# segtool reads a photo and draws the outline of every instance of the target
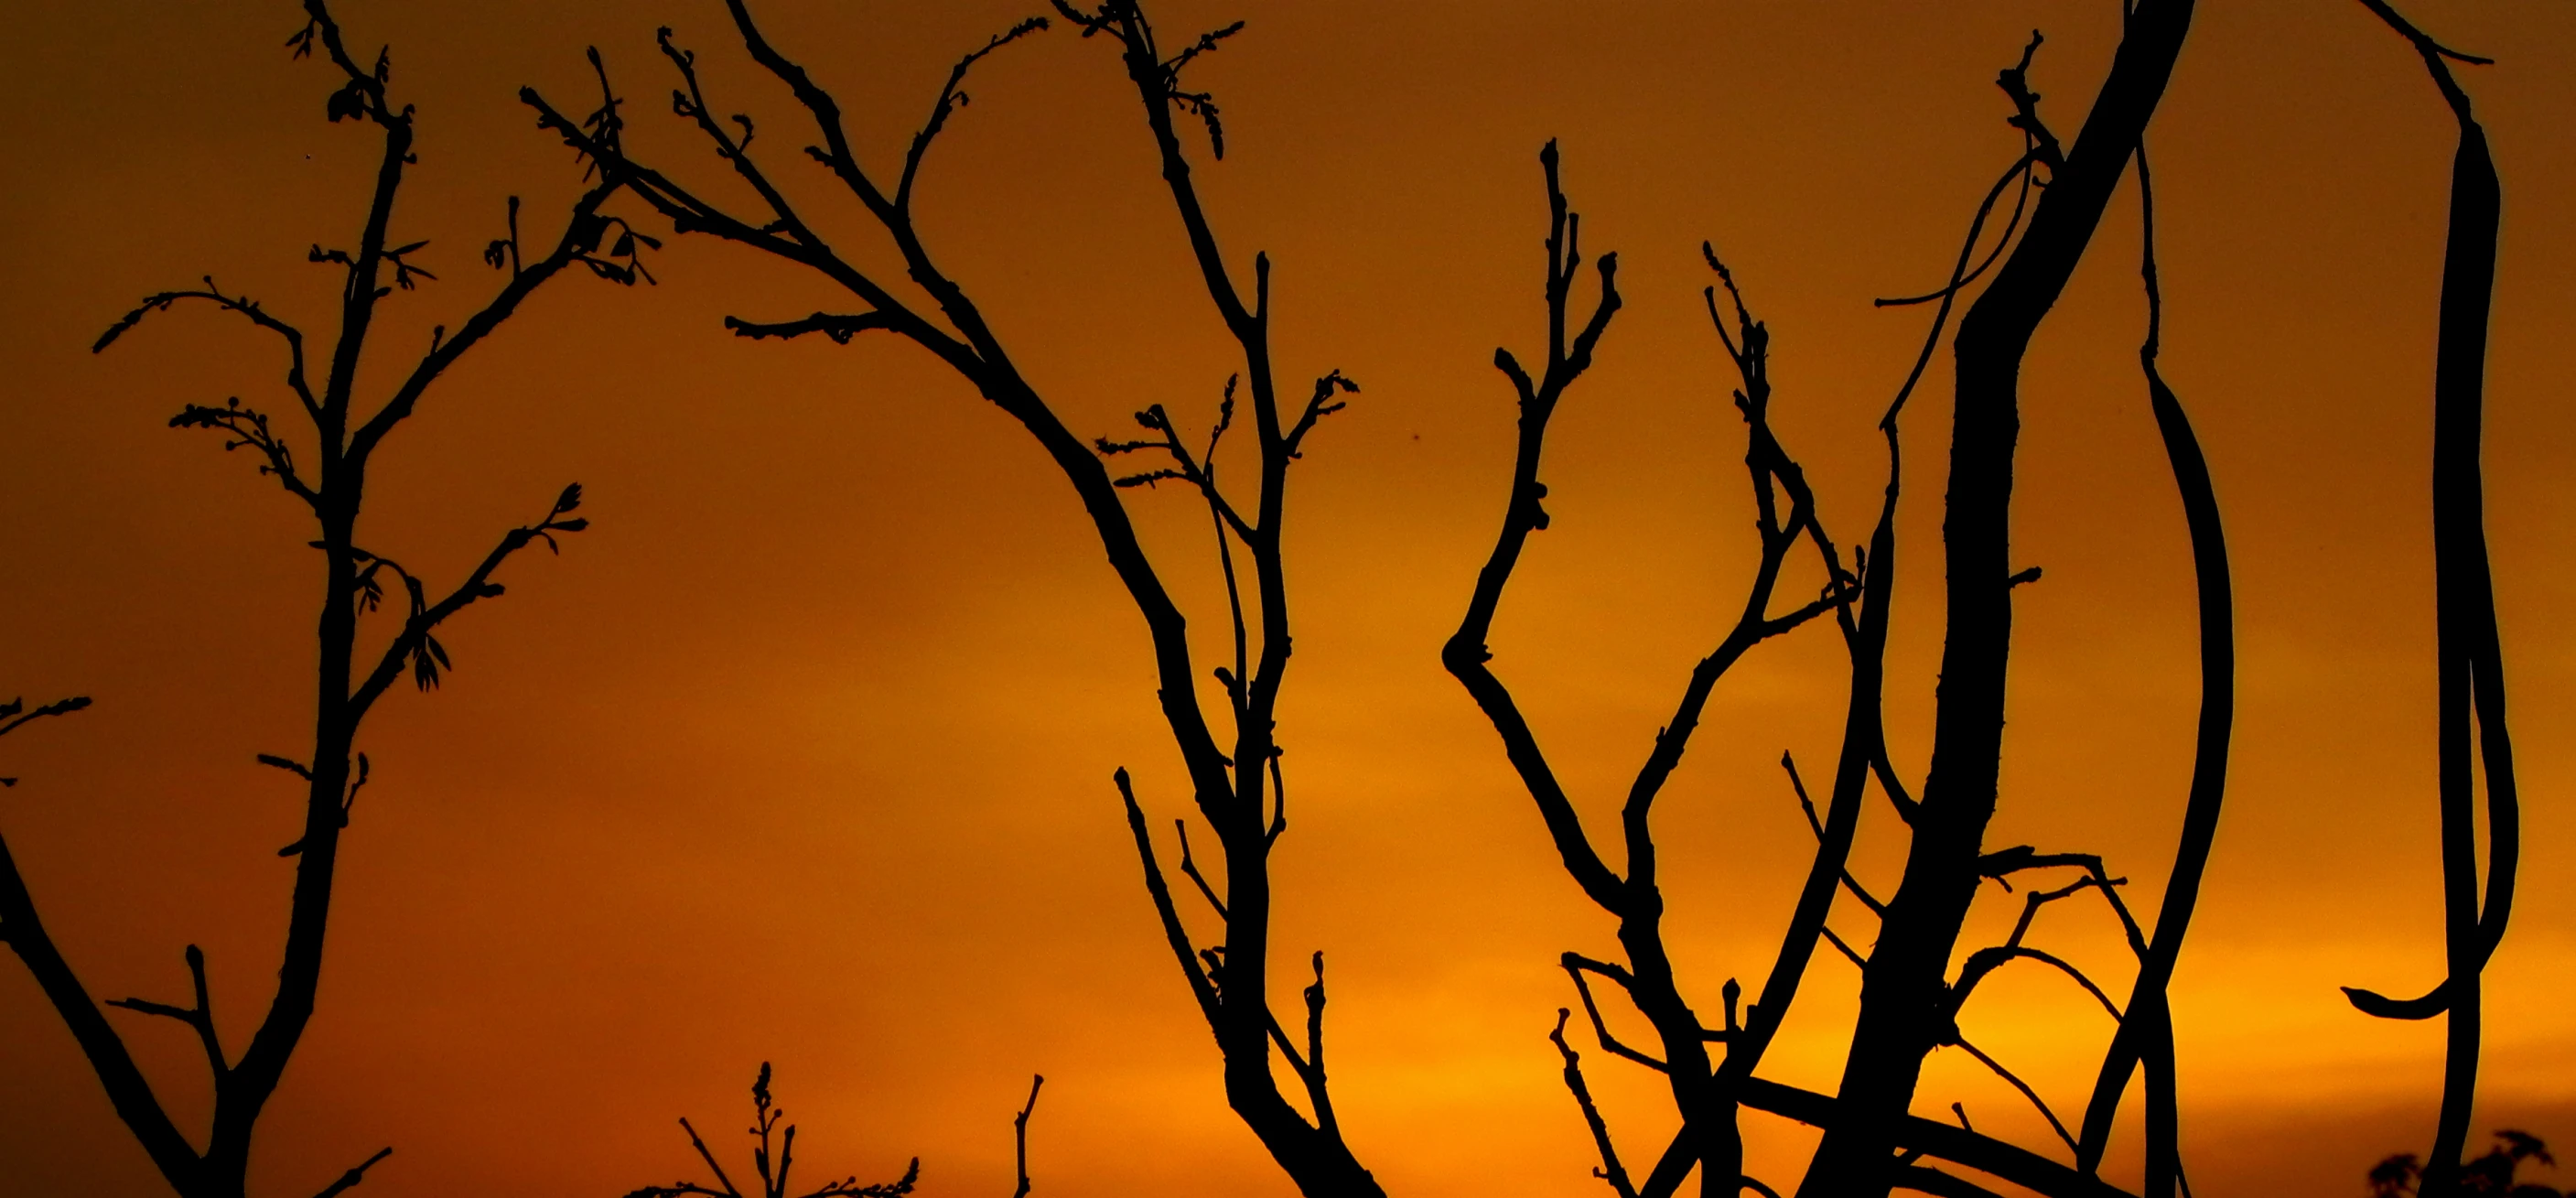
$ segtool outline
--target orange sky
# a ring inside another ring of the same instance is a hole
[[[347,840],[321,1011],[262,1127],[254,1191],[300,1196],[388,1142],[364,1195],[619,1193],[690,1169],[674,1115],[729,1129],[766,1058],[815,1170],[893,1176],[916,1153],[932,1198],[1004,1192],[1026,1075],[1049,1076],[1030,1142],[1044,1194],[1290,1193],[1220,1100],[1216,1056],[1154,927],[1108,774],[1127,765],[1159,821],[1185,805],[1137,621],[1064,484],[1022,431],[905,343],[737,343],[719,318],[802,316],[828,297],[736,248],[682,238],[652,260],[656,290],[562,280],[445,380],[379,461],[363,542],[446,579],[576,478],[592,530],[505,569],[510,594],[442,630],[457,669],[437,694],[396,693],[361,736],[376,768]],[[1271,253],[1283,380],[1341,368],[1367,388],[1298,465],[1289,538],[1300,650],[1282,715],[1295,810],[1277,859],[1281,954],[1329,953],[1337,1103],[1354,1147],[1393,1194],[1589,1194],[1590,1149],[1543,1036],[1566,992],[1556,953],[1611,950],[1610,925],[1564,878],[1488,727],[1436,660],[1500,516],[1513,412],[1490,352],[1539,338],[1540,143],[1557,136],[1589,249],[1620,249],[1626,306],[1552,437],[1550,508],[1492,644],[1586,812],[1604,814],[1736,602],[1752,550],[1722,356],[1698,309],[1698,240],[1716,240],[1774,333],[1775,421],[1845,540],[1863,535],[1882,463],[1871,425],[1915,349],[1922,315],[1867,302],[1936,285],[1973,197],[2018,148],[1991,80],[2038,25],[2044,112],[2071,134],[2117,36],[2114,4],[1226,4],[1158,5],[1168,32],[1252,21],[1194,74],[1223,101],[1230,157],[1199,172],[1228,254]],[[99,997],[183,995],[182,944],[204,944],[236,1050],[274,978],[298,794],[252,761],[309,729],[311,532],[247,460],[162,424],[182,402],[274,398],[272,348],[206,312],[171,314],[95,358],[89,342],[139,295],[210,272],[326,336],[335,278],[302,255],[352,238],[377,142],[320,118],[331,76],[285,55],[292,5],[113,6],[38,0],[11,13],[0,201],[0,600],[5,694],[95,696],[96,708],[10,737],[0,823],[63,948]],[[2154,129],[2170,375],[2208,447],[2236,561],[2242,700],[2228,814],[2175,990],[2187,1160],[2201,1194],[2353,1194],[2367,1162],[2430,1136],[2441,1032],[2360,1017],[2334,986],[2415,991],[2438,969],[2428,480],[2432,316],[2452,128],[2414,57],[2356,4],[2204,4]],[[2047,577],[2021,594],[2002,808],[1988,841],[2103,852],[2147,911],[2170,862],[2197,695],[2187,543],[2139,381],[2135,196],[2123,195],[2026,365],[2016,554]],[[2501,64],[2468,74],[2507,189],[2488,407],[2488,514],[2527,805],[2522,896],[2490,977],[2483,1115],[2576,1146],[2575,649],[2558,628],[2576,592],[2575,420],[2563,392],[2576,370],[2576,8],[2418,2],[2420,24]],[[1077,432],[1118,432],[1149,401],[1203,427],[1230,366],[1112,53],[1058,30],[987,61],[921,183],[924,232]],[[609,56],[645,156],[713,180],[719,166],[666,113],[653,27],[675,25],[724,111],[751,110],[782,153],[805,135],[706,2],[350,4],[352,44],[393,43],[396,96],[420,106],[421,159],[395,221],[441,280],[395,301],[375,340],[377,381],[495,286],[474,257],[517,192],[542,237],[579,173],[511,97],[521,82],[581,103],[587,43]],[[1727,680],[1660,813],[1676,958],[1696,993],[1766,968],[1810,845],[1775,760],[1829,758],[1842,704],[1838,646],[1821,630],[1760,650]],[[163,1191],[15,961],[0,974],[0,1174],[17,1193]],[[767,3],[771,34],[839,93],[876,164],[891,162],[953,59],[1033,6]],[[1936,366],[1907,423],[1911,486],[1888,711],[1898,762],[1921,770],[1939,640],[1938,507],[1947,374]],[[1989,984],[1963,1022],[2063,1106],[2079,1104],[2109,1029],[2079,993],[2036,974]],[[1822,956],[1766,1073],[1830,1089],[1857,976]],[[1202,512],[1177,493],[1130,499],[1211,646],[1222,627]],[[2035,1118],[1955,1056],[1935,1056],[1919,1101],[2042,1143]],[[207,1106],[201,1063],[179,1027],[116,1016],[188,1127]],[[1587,1058],[1629,1154],[1649,1157],[1671,1125],[1659,1084]],[[1753,1172],[1790,1179],[1812,1133],[1748,1113]],[[2084,962],[2115,960],[2107,918],[2061,905],[2042,934]],[[1902,847],[1873,808],[1858,868],[1892,882]]]

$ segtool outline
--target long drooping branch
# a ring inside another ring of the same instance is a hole
[[[2202,688],[2194,766],[2176,858],[2128,1003],[2083,1118],[2077,1164],[2087,1172],[2098,1168],[2121,1096],[2142,1058],[2147,1065],[2145,1195],[2164,1198],[2174,1193],[2180,1177],[2177,1098],[2173,1089],[2172,1022],[2167,993],[2215,838],[2223,802],[2234,709],[2234,651],[2232,589],[2222,520],[2209,468],[2183,406],[2161,375],[2159,357],[2163,301],[2156,268],[2151,177],[2143,139],[2136,154],[2142,209],[2142,278],[2148,303],[2148,333],[2139,353],[2150,401],[2180,496],[2194,558]]]
[[[2452,171],[2434,379],[2433,513],[2437,611],[2438,780],[2445,904],[2446,978],[2419,999],[2393,1000],[2363,989],[2344,988],[2355,1007],[2376,1016],[2407,1020],[2447,1014],[2447,1047],[2443,1102],[2423,1181],[2423,1194],[2445,1198],[2462,1187],[2461,1162],[2473,1110],[2481,1031],[2480,974],[2502,938],[2510,914],[2519,857],[2519,806],[2506,713],[2506,693],[2484,524],[2480,458],[2484,371],[2501,213],[2501,190],[2485,134],[2448,64],[2489,62],[2442,46],[2381,0],[2361,1],[2383,21],[2409,40],[2453,114],[2460,133]],[[2475,788],[2482,771],[2487,794],[2484,898],[2480,897]]]
[[[960,105],[968,71],[996,49],[1049,26],[1041,17],[1021,22],[958,61],[904,155],[897,183],[881,187],[846,131],[838,101],[761,32],[744,0],[727,0],[735,28],[755,62],[787,86],[812,121],[820,143],[804,149],[854,200],[898,255],[926,307],[847,259],[802,216],[787,187],[753,155],[751,118],[718,119],[691,54],[662,32],[661,49],[681,78],[673,103],[759,199],[754,215],[729,211],[628,153],[613,121],[574,122],[531,89],[521,93],[548,129],[687,233],[707,233],[811,268],[848,292],[861,310],[780,321],[729,319],[737,335],[759,338],[820,334],[840,343],[867,332],[892,332],[931,352],[1034,435],[1078,493],[1111,563],[1146,624],[1157,668],[1161,708],[1188,772],[1196,811],[1216,833],[1224,866],[1221,898],[1183,846],[1183,868],[1225,927],[1222,943],[1201,948],[1190,934],[1162,874],[1132,781],[1122,769],[1117,779],[1160,925],[1224,1058],[1228,1100],[1305,1193],[1374,1197],[1379,1189],[1344,1144],[1333,1114],[1322,1055],[1322,966],[1306,992],[1306,1047],[1301,1053],[1267,1003],[1270,897],[1267,855],[1285,826],[1284,780],[1274,722],[1292,645],[1282,530],[1288,469],[1318,421],[1358,388],[1336,371],[1324,374],[1301,406],[1281,402],[1268,337],[1268,259],[1256,254],[1248,296],[1220,249],[1172,115],[1175,108],[1200,117],[1223,152],[1214,99],[1183,88],[1181,70],[1241,27],[1217,31],[1166,57],[1139,6],[1118,0],[1090,9],[1057,3],[1057,16],[1115,45],[1143,108],[1168,188],[1204,283],[1243,359],[1205,453],[1191,454],[1166,409],[1155,404],[1136,416],[1148,436],[1132,441],[1078,439],[1019,369],[965,287],[939,266],[914,225],[915,184],[927,154]],[[1223,748],[1199,698],[1185,618],[1133,528],[1119,492],[1169,480],[1198,491],[1217,531],[1236,651],[1232,670],[1217,669],[1233,734]],[[1238,382],[1248,394],[1257,494],[1243,504],[1220,488],[1215,444],[1232,422]],[[1283,1096],[1270,1059],[1275,1044],[1302,1085],[1311,1120]],[[1117,476],[1103,459],[1130,453],[1164,454],[1169,464]]]
[[[2025,233],[1961,323],[1955,343],[1956,376],[1949,484],[1944,524],[1948,629],[1941,667],[1932,761],[1902,882],[1893,898],[1863,982],[1862,1006],[1839,1091],[1847,1119],[1826,1132],[1800,1191],[1801,1198],[1875,1198],[1893,1181],[1892,1124],[1909,1105],[1925,1055],[1945,1037],[1937,1014],[1951,954],[1978,883],[1983,834],[1996,802],[2011,624],[2010,504],[2021,359],[2081,256],[2164,91],[2190,22],[2192,0],[2142,0],[2128,15],[2114,64],[2072,148],[2059,161],[2053,138],[2039,138],[2050,179]],[[2036,137],[2042,128],[2022,69],[2000,79],[2023,113],[2015,124]]]

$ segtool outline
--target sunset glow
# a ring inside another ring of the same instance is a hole
[[[1190,783],[1159,712],[1147,633],[1066,480],[1025,431],[920,348],[887,335],[750,341],[722,324],[850,308],[811,274],[670,224],[622,195],[656,286],[564,276],[438,382],[374,467],[360,542],[447,587],[576,479],[590,528],[502,567],[507,592],[439,630],[453,665],[430,692],[400,682],[359,735],[374,772],[349,814],[318,1012],[260,1127],[250,1192],[304,1198],[388,1143],[357,1196],[621,1194],[697,1171],[682,1114],[731,1162],[751,1077],[768,1060],[806,1170],[890,1181],[917,1155],[924,1198],[1002,1198],[1013,1186],[1012,1117],[1040,1073],[1028,1167],[1043,1198],[1297,1193],[1225,1102],[1218,1055],[1156,922],[1111,772],[1125,768],[1200,942],[1218,926],[1176,872]],[[1546,509],[1487,643],[1595,838],[1614,846],[1620,800],[1696,663],[1735,620],[1756,555],[1733,370],[1701,304],[1711,241],[1772,336],[1773,425],[1845,547],[1869,535],[1888,467],[1875,422],[1914,362],[1930,311],[1870,302],[1939,288],[1979,196],[2022,147],[1994,78],[2042,30],[2031,81],[2070,140],[2120,38],[2118,4],[1367,3],[1170,0],[1151,7],[1168,40],[1248,21],[1190,71],[1223,105],[1225,157],[1182,124],[1219,244],[1239,275],[1264,251],[1283,393],[1339,369],[1362,388],[1314,431],[1291,475],[1284,539],[1297,651],[1279,704],[1288,822],[1272,858],[1272,1004],[1299,1017],[1310,951],[1329,962],[1333,1097],[1349,1144],[1391,1195],[1607,1195],[1548,1032],[1560,1008],[1622,1151],[1642,1175],[1677,1127],[1665,1080],[1596,1049],[1558,954],[1615,954],[1614,926],[1571,881],[1489,724],[1441,661],[1510,497],[1515,405],[1493,351],[1543,343],[1541,146],[1554,138],[1587,256],[1616,250],[1623,308],[1549,434]],[[90,695],[96,706],[0,742],[0,830],[55,940],[96,997],[185,998],[184,945],[202,945],[224,1040],[238,1052],[274,988],[303,791],[254,757],[312,744],[313,520],[212,433],[164,427],[184,403],[291,408],[274,344],[217,311],[173,309],[93,356],[99,333],[145,294],[211,276],[327,338],[340,276],[306,255],[354,239],[381,141],[324,117],[330,66],[288,57],[296,6],[47,3],[15,11],[0,211],[2,698]],[[2412,51],[2359,5],[2204,2],[2151,128],[2166,377],[2189,408],[2228,522],[2239,673],[2227,809],[2172,992],[2184,1158],[2195,1195],[2360,1198],[2371,1162],[2425,1146],[2441,1095],[2443,1024],[2366,1018],[2337,987],[2420,994],[2444,976],[2435,774],[2430,388],[2453,125]],[[2044,576],[2017,590],[2000,807],[1983,844],[2100,853],[2133,912],[2152,913],[2174,859],[2200,695],[2190,542],[2140,374],[2139,203],[2125,183],[2023,367],[2012,555]],[[2502,174],[2505,206],[2485,397],[2485,508],[2523,791],[2521,887],[2487,979],[2477,1148],[2506,1126],[2576,1149],[2576,775],[2576,405],[2576,6],[2415,0],[2408,16],[2497,64],[2464,69]],[[1125,438],[1157,403],[1200,445],[1240,358],[1209,303],[1114,48],[1059,24],[980,61],[913,198],[924,238],[1075,434]],[[421,129],[393,232],[437,278],[387,299],[358,388],[369,407],[502,283],[477,257],[519,195],[529,242],[556,237],[584,170],[516,92],[595,106],[594,45],[621,97],[632,151],[732,204],[752,196],[670,108],[662,25],[829,238],[890,280],[904,264],[801,147],[816,135],[713,0],[339,2],[333,11]],[[1756,647],[1720,684],[1655,817],[1674,967],[1710,1022],[1723,981],[1759,988],[1817,844],[1779,763],[1829,776],[1845,715],[1845,648],[1825,621]],[[1038,9],[1026,0],[761,0],[763,28],[838,95],[862,159],[891,175],[955,59]],[[27,970],[0,958],[0,1194],[168,1194]],[[1947,343],[1907,411],[1885,723],[1897,768],[1922,783],[1943,637],[1942,506],[1951,394]],[[1960,1028],[2062,1110],[2081,1112],[2113,1025],[2063,974],[2015,967],[1978,989]],[[1207,507],[1169,482],[1119,492],[1184,612],[1208,709],[1234,652]],[[1761,1076],[1833,1093],[1858,1007],[1859,971],[1820,951]],[[1931,1056],[1913,1110],[2064,1157],[2050,1128],[1998,1078],[1949,1048]],[[192,1136],[212,1106],[201,1049],[178,1023],[115,1012],[111,1019]],[[2090,899],[2046,907],[2032,935],[2124,995],[2134,966],[2116,921]],[[1817,1132],[1748,1110],[1746,1172],[1792,1186]],[[1905,867],[1904,827],[1871,795],[1851,869],[1884,895]],[[2000,940],[2025,900],[1988,884],[1962,944]],[[2141,1165],[2133,1099],[2103,1176],[2133,1186]],[[1828,925],[1865,951],[1874,924],[1846,895]],[[1781,605],[1815,597],[1825,576],[1796,558]]]

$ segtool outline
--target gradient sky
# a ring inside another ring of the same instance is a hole
[[[650,260],[658,289],[561,280],[444,381],[378,461],[362,542],[442,580],[578,479],[594,526],[441,632],[457,666],[440,692],[393,694],[361,737],[376,769],[347,840],[321,1011],[261,1129],[255,1192],[303,1195],[389,1142],[362,1194],[614,1194],[692,1170],[675,1115],[729,1130],[766,1059],[815,1171],[893,1176],[918,1153],[930,1198],[1005,1192],[1012,1110],[1043,1071],[1031,1165],[1047,1195],[1292,1192],[1221,1103],[1215,1054],[1153,924],[1108,774],[1127,765],[1159,822],[1186,805],[1141,633],[1066,485],[1020,429],[906,343],[738,343],[721,316],[797,317],[831,297],[732,246],[681,238]],[[2037,25],[2043,113],[2071,137],[2117,37],[2117,5],[1190,3],[1153,9],[1166,35],[1251,20],[1191,77],[1224,103],[1230,157],[1199,172],[1230,259],[1271,253],[1283,385],[1339,367],[1367,388],[1296,467],[1289,539],[1299,651],[1283,710],[1293,821],[1276,859],[1281,954],[1329,953],[1337,1104],[1353,1145],[1393,1194],[1592,1194],[1590,1148],[1543,1036],[1567,993],[1556,953],[1611,951],[1611,926],[1564,877],[1488,726],[1435,661],[1501,514],[1514,413],[1491,350],[1542,336],[1540,143],[1559,137],[1587,248],[1621,250],[1624,309],[1553,434],[1551,512],[1492,638],[1498,661],[1590,814],[1607,813],[1696,660],[1725,628],[1753,551],[1723,357],[1699,309],[1699,240],[1716,241],[1774,334],[1775,422],[1844,541],[1863,536],[1883,466],[1872,424],[1914,353],[1924,314],[1867,302],[1937,285],[1974,197],[2019,148],[1992,80]],[[209,435],[162,427],[182,402],[276,401],[272,347],[208,311],[170,313],[96,358],[89,342],[139,295],[209,273],[326,337],[335,278],[303,253],[353,239],[377,139],[322,120],[329,70],[286,58],[293,5],[14,5],[0,129],[1,692],[98,704],[9,738],[0,823],[62,947],[99,997],[183,995],[182,945],[204,944],[234,1049],[268,1000],[301,792],[252,760],[305,739],[315,562],[299,510]],[[2154,129],[2170,375],[2208,446],[2236,563],[2242,701],[2228,813],[2175,989],[2186,1155],[2200,1194],[2355,1195],[2368,1162],[2430,1138],[2441,1030],[2364,1019],[2334,989],[2420,990],[2440,963],[2433,775],[2428,382],[2451,124],[2412,54],[2355,3],[2205,3]],[[2102,852],[2150,911],[2171,858],[2198,693],[2187,542],[2134,363],[2141,320],[2134,192],[2119,200],[2027,364],[2015,555],[2047,576],[2021,594],[2002,806],[1989,842]],[[2501,62],[2467,73],[2506,185],[2486,450],[2490,529],[2527,805],[2523,891],[2490,977],[2482,1129],[2513,1124],[2576,1147],[2576,645],[2561,629],[2576,592],[2576,421],[2564,393],[2576,367],[2576,6],[2533,1],[2411,5],[2428,30]],[[1231,365],[1112,52],[1058,29],[986,61],[920,185],[924,232],[1077,432],[1114,433],[1151,401],[1203,428]],[[379,384],[496,286],[475,256],[515,192],[545,239],[580,170],[511,97],[522,82],[586,106],[585,44],[608,56],[643,156],[707,182],[722,166],[667,115],[655,25],[695,47],[719,110],[753,112],[776,164],[855,246],[861,226],[786,155],[807,137],[785,95],[746,61],[712,1],[351,3],[340,6],[354,48],[392,43],[396,99],[419,105],[420,159],[395,220],[440,281],[391,302],[367,377]],[[1728,679],[1660,812],[1676,956],[1695,994],[1766,968],[1810,844],[1776,758],[1829,761],[1842,701],[1839,646],[1821,629],[1760,650]],[[0,965],[0,1173],[23,1193],[164,1191],[22,968]],[[838,92],[873,164],[892,163],[953,59],[1033,4],[764,3],[772,36]],[[1948,399],[1940,366],[1913,408],[1889,720],[1900,768],[1920,777],[1939,638],[1938,498]],[[1962,1022],[2062,1106],[2079,1106],[2109,1028],[2078,991],[2007,970]],[[1207,646],[1223,627],[1202,511],[1173,492],[1129,497]],[[1823,956],[1766,1073],[1830,1089],[1857,975]],[[2008,1090],[1944,1053],[1918,1098],[2042,1146],[2045,1133]],[[115,1016],[187,1127],[202,1123],[207,1087],[182,1028]],[[1596,1054],[1591,1075],[1634,1157],[1670,1131],[1659,1085]],[[2064,903],[2041,920],[2048,944],[2123,979],[2108,917]],[[1748,1113],[1754,1172],[1789,1180],[1813,1133]],[[1902,845],[1872,808],[1857,867],[1891,885]],[[2006,926],[2018,899],[1989,895],[1973,928]]]

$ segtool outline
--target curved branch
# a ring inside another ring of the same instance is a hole
[[[1572,952],[1562,954],[1561,965],[1573,981],[1602,1048],[1616,1055],[1660,1072],[1670,1073],[1668,1064],[1622,1044],[1609,1031],[1584,976],[1586,972],[1597,974],[1618,984],[1625,990],[1633,990],[1634,980],[1627,971],[1615,965],[1587,958]]]
[[[953,68],[926,123],[915,136],[907,153],[893,205],[899,211],[909,211],[912,192],[919,168],[931,144],[954,111],[968,104],[968,95],[960,89],[964,78],[975,63],[1002,47],[1027,35],[1048,29],[1049,24],[1045,17],[1030,17],[1005,32],[993,36],[986,45],[964,56]]]
[[[1963,1038],[1956,1038],[1953,1043],[1960,1047],[2020,1092],[2044,1118],[2070,1151],[2077,1150],[2077,1142],[2054,1112],[2029,1085],[1998,1062]]]
[[[2141,275],[2148,302],[2148,330],[2140,355],[2151,403],[2180,496],[2193,551],[2199,630],[2202,697],[2196,732],[2194,767],[2175,861],[2127,1008],[2129,1015],[2113,1038],[2084,1117],[2078,1165],[2094,1168],[2107,1146],[2114,1114],[2133,1070],[2145,1055],[2167,1062],[2161,1072],[2170,1074],[2171,1022],[2166,993],[2197,899],[2223,806],[2235,701],[2232,587],[2223,524],[2210,472],[2187,415],[2158,370],[2162,298],[2156,269],[2151,172],[2143,138],[2137,156],[2142,213]],[[2169,1173],[2180,1186],[2177,1101],[2153,1070],[2147,1090],[2148,1191],[2160,1195],[2172,1191],[2162,1180]]]
[[[149,313],[165,311],[181,300],[194,299],[215,303],[224,310],[233,312],[278,335],[287,345],[290,361],[285,381],[312,418],[320,419],[323,409],[307,383],[302,332],[292,325],[266,312],[259,303],[246,296],[230,296],[219,291],[208,276],[204,290],[176,290],[153,294],[102,333],[92,346],[93,354],[102,352],[126,332],[136,326]]]
[[[454,336],[443,339],[414,368],[394,394],[350,439],[347,457],[362,464],[394,426],[409,416],[428,386],[450,366],[501,325],[530,294],[567,267],[596,249],[608,226],[597,210],[621,185],[605,181],[589,190],[576,202],[557,246],[543,259],[515,273],[498,294],[466,322]]]
[[[838,344],[847,344],[859,333],[871,330],[892,330],[897,322],[885,312],[874,312],[852,315],[837,315],[818,312],[799,320],[772,323],[754,322],[731,316],[725,318],[723,326],[740,337],[755,340],[771,338],[790,339],[812,333],[820,333]]]
[[[1907,1114],[1889,1123],[1893,1147],[1973,1168],[2051,1198],[2137,1198],[2119,1187],[2017,1146],[1972,1131]],[[1829,1130],[1849,1116],[1845,1100],[1756,1077],[1746,1079],[1741,1092],[1744,1105]]]
[[[2053,967],[2075,981],[2100,1004],[2115,1022],[2123,1021],[2123,1013],[2101,989],[2073,965],[2045,951],[2016,945],[1980,949],[1963,965],[1960,979],[1951,988],[1946,1012],[1953,1021],[1978,983],[1995,969],[2015,959],[2030,959]]]

